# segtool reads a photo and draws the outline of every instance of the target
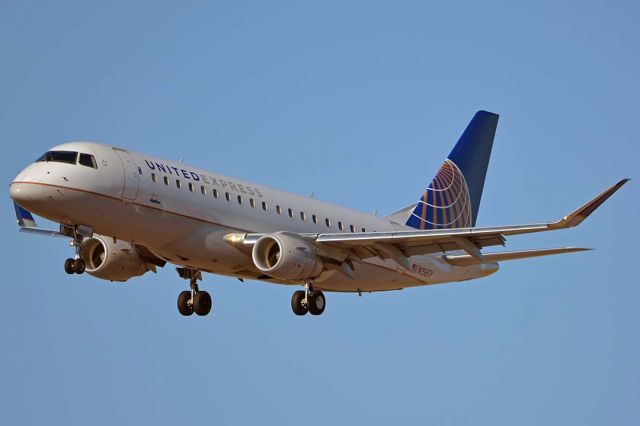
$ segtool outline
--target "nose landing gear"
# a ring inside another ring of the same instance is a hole
[[[178,311],[184,316],[191,316],[194,312],[199,316],[204,316],[210,313],[212,306],[212,299],[208,292],[199,290],[198,283],[196,282],[202,278],[200,271],[188,268],[176,268],[181,278],[188,279],[190,280],[190,286],[191,290],[181,292],[178,297],[177,302]]]
[[[75,227],[61,226],[61,234],[69,236],[74,239],[69,244],[75,248],[75,254],[74,258],[69,258],[65,260],[64,265],[65,272],[68,274],[81,274],[85,272],[86,266],[85,262],[81,257],[82,244],[84,237],[92,237],[92,230],[88,227],[79,225]]]
[[[318,290],[313,290],[310,283],[305,283],[305,291],[299,290],[293,293],[291,301],[292,309],[295,315],[302,316],[308,312],[313,315],[321,315],[324,311],[326,304],[326,300],[324,294]]]

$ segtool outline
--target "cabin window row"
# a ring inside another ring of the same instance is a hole
[[[315,224],[319,224],[319,217],[315,214],[311,214],[311,221]],[[207,187],[201,184],[200,189],[201,194],[206,196],[208,192]],[[163,182],[165,186],[170,186],[170,180],[168,176],[163,176]],[[190,181],[187,186],[190,192],[195,192],[195,185]],[[302,221],[306,221],[307,217],[306,213],[300,210],[299,216]],[[278,215],[282,215],[283,210],[280,205],[276,205],[275,211]],[[260,203],[263,211],[268,211],[268,206],[265,200]],[[214,198],[219,198],[219,192],[214,187],[211,191]],[[255,208],[257,204],[253,198],[249,198],[249,203],[250,207]],[[289,208],[287,210],[288,216],[293,219],[295,215],[293,209]],[[176,178],[175,183],[178,189],[182,189],[182,181]],[[231,201],[231,194],[225,191],[224,196],[225,200],[229,202]],[[237,197],[237,201],[239,205],[243,205],[244,201],[243,196],[239,195]],[[338,221],[337,224],[339,230],[344,230],[345,227],[342,221]],[[325,217],[324,222],[327,227],[331,228],[331,220]],[[155,173],[151,173],[151,179],[155,184],[157,181],[157,176]],[[352,223],[349,227],[350,232],[356,232],[356,228]],[[366,228],[362,227],[360,232],[366,232]]]

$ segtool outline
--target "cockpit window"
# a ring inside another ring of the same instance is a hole
[[[78,156],[78,152],[66,151],[48,151],[39,158],[36,162],[58,162],[71,164],[75,164]]]
[[[82,153],[80,153],[78,163],[85,166],[93,168],[97,168],[97,164],[93,155]]]

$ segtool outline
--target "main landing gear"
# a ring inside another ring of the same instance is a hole
[[[83,259],[79,258],[69,258],[65,260],[64,265],[65,272],[68,274],[83,274],[86,268],[86,265]]]
[[[190,280],[190,286],[191,290],[181,292],[178,297],[177,304],[179,312],[184,316],[191,316],[194,312],[199,316],[204,316],[210,313],[212,306],[212,299],[208,292],[204,291],[200,291],[197,283],[202,277],[200,271],[188,268],[176,268],[181,278],[188,279]]]
[[[86,266],[85,262],[82,258],[81,253],[84,236],[89,236],[93,233],[90,228],[82,226],[74,227],[66,227],[61,227],[61,231],[64,231],[64,234],[74,238],[69,244],[75,248],[75,254],[74,258],[69,258],[65,260],[64,265],[65,272],[68,274],[81,274],[85,272]]]
[[[302,316],[308,312],[313,315],[321,315],[324,311],[326,304],[326,300],[324,295],[321,291],[312,289],[310,283],[305,283],[305,290],[300,290],[293,293],[291,301],[292,309],[295,315]]]

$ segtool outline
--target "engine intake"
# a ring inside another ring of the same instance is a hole
[[[82,258],[85,262],[86,266],[86,272],[95,277],[107,280],[123,282],[133,277],[142,275],[153,267],[149,265],[146,261],[142,259],[132,244],[118,240],[114,242],[113,238],[95,235],[91,238],[85,239],[82,244]]]
[[[286,280],[300,280],[311,279],[319,276],[323,269],[323,263],[316,253],[316,248],[313,244],[297,238],[281,233],[263,235],[255,244],[252,251],[252,258],[255,265],[260,271],[275,278]]]

